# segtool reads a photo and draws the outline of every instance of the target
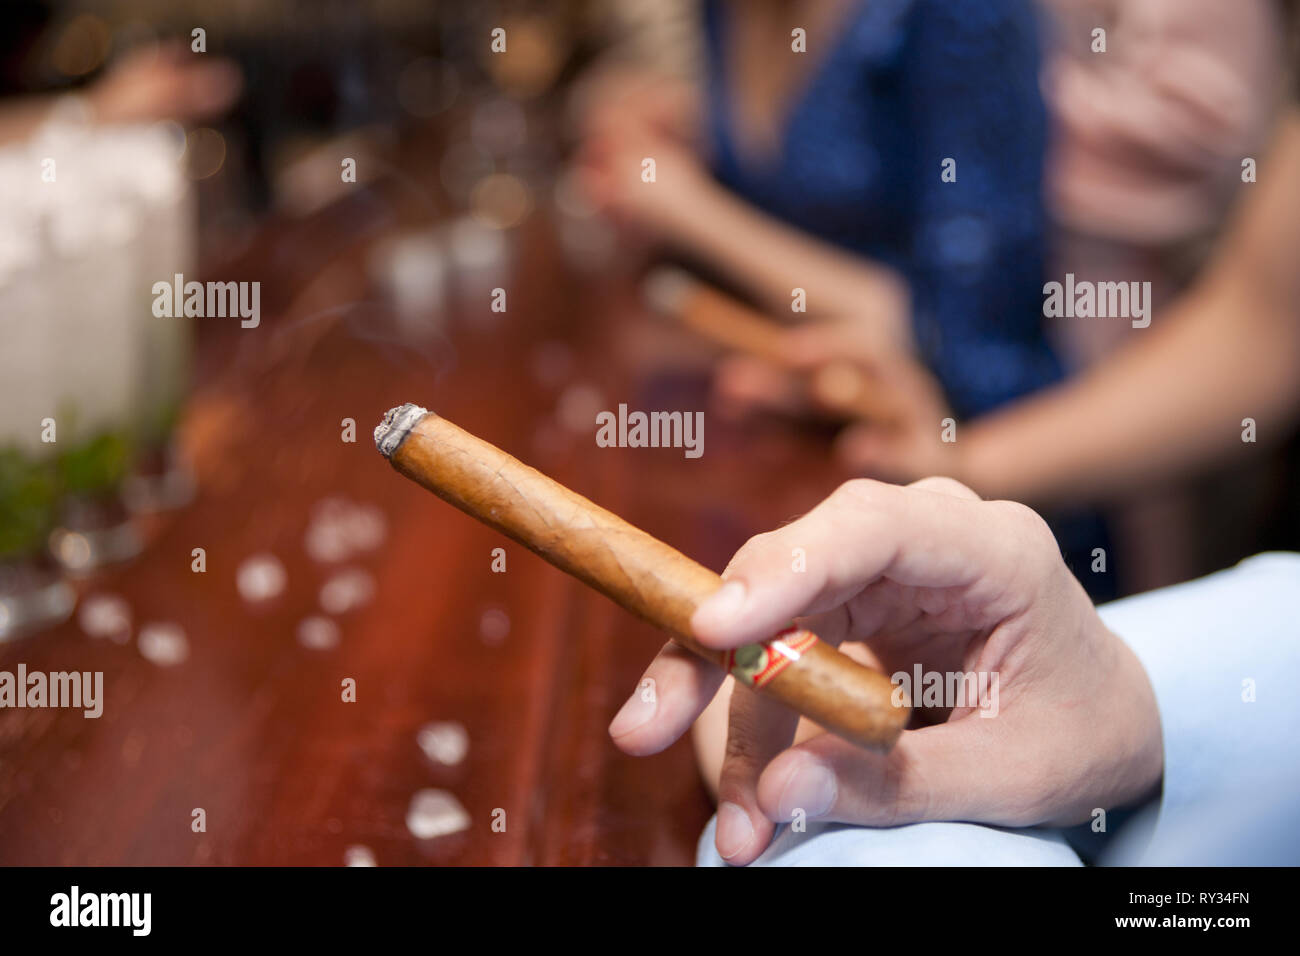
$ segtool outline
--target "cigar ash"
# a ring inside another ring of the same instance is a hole
[[[428,413],[428,409],[409,403],[389,409],[374,431],[374,439],[377,448],[385,458],[390,458],[418,422]]]

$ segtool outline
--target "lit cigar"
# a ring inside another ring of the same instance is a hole
[[[722,348],[756,357],[807,376],[807,388],[812,399],[830,412],[887,424],[898,418],[897,411],[872,384],[870,376],[849,361],[835,361],[813,372],[792,366],[780,325],[743,303],[676,268],[662,267],[652,271],[645,279],[643,289],[647,302],[659,313],[676,319],[680,324]]]
[[[698,605],[721,586],[721,577],[599,506],[437,415],[409,404],[390,410],[375,431],[376,444],[395,469],[464,512],[503,533],[652,624],[668,632],[674,641],[721,667],[752,688],[769,695],[850,742],[875,749],[889,749],[908,720],[909,706],[893,704],[894,688],[887,677],[848,658],[807,631],[792,627],[766,642],[728,651],[704,648],[693,638],[689,619]]]

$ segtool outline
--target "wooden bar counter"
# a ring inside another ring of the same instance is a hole
[[[651,758],[624,757],[607,738],[606,727],[665,638],[521,548],[394,476],[369,434],[388,407],[415,400],[447,416],[718,571],[745,538],[805,511],[835,485],[823,442],[768,424],[732,427],[708,412],[703,375],[647,356],[661,326],[642,312],[632,279],[584,275],[567,267],[544,206],[512,232],[507,311],[492,313],[489,294],[452,296],[437,330],[419,348],[401,340],[376,295],[369,265],[375,245],[407,225],[403,190],[365,190],[303,221],[266,223],[241,255],[206,270],[215,278],[263,282],[263,321],[256,330],[218,319],[200,321],[198,380],[180,437],[196,465],[198,496],[190,506],[151,520],[143,556],[77,583],[83,601],[116,597],[131,609],[130,642],[89,636],[80,619],[0,648],[0,669],[103,671],[104,716],[87,720],[79,710],[0,710],[0,864],[336,865],[370,859],[379,865],[688,864],[711,807],[697,776],[689,741]],[[689,460],[679,448],[598,448],[593,414],[622,404],[641,409],[706,411],[704,454]],[[309,552],[308,529],[329,499],[342,499],[383,514],[383,540],[336,563]],[[407,823],[416,793],[443,790],[465,811],[457,832],[421,837]],[[259,555],[273,556],[285,573],[277,594],[253,603],[236,586],[241,567]],[[163,665],[140,652],[142,628],[173,623],[184,636],[184,659]],[[468,745],[460,759],[432,759],[419,744],[421,729],[434,722],[461,726]],[[343,571],[374,588],[331,612],[322,608],[322,588]],[[300,639],[307,619],[326,619],[338,627],[334,647]],[[355,681],[355,703],[342,700],[346,679]],[[207,570],[192,569],[202,547]]]

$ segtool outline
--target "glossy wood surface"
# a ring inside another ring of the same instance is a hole
[[[200,491],[193,505],[149,521],[146,553],[77,584],[80,595],[124,597],[134,617],[131,643],[88,637],[77,621],[0,648],[0,669],[104,671],[106,702],[98,721],[69,710],[0,710],[0,864],[343,864],[348,847],[366,847],[379,865],[472,864],[688,864],[711,807],[686,740],[654,758],[627,758],[611,744],[605,729],[662,642],[661,635],[535,557],[394,474],[371,443],[370,431],[388,407],[410,400],[436,410],[717,570],[749,534],[775,526],[809,508],[836,484],[823,442],[769,422],[737,427],[707,413],[704,456],[688,460],[680,449],[597,448],[593,409],[695,410],[708,408],[702,358],[641,309],[630,277],[613,268],[583,272],[565,260],[546,201],[511,236],[507,312],[493,315],[487,289],[460,293],[420,323],[439,330],[419,346],[397,332],[369,267],[376,244],[427,215],[408,188],[381,182],[305,220],[267,222],[239,255],[208,266],[211,277],[263,281],[263,325],[250,331],[224,320],[200,320],[198,380],[181,437],[195,463]],[[336,496],[381,508],[387,524],[383,544],[344,563],[372,575],[376,592],[363,606],[336,616],[342,639],[332,650],[304,648],[294,635],[302,619],[320,614],[319,589],[340,567],[312,559],[303,538],[321,500]],[[431,839],[416,838],[404,822],[413,794],[427,787],[451,792],[469,814],[467,829]],[[240,563],[258,553],[274,554],[288,574],[282,594],[258,606],[243,600],[235,584]],[[189,640],[188,659],[166,668],[143,657],[134,638],[147,622],[176,622]],[[456,766],[435,763],[417,745],[418,730],[430,721],[457,721],[468,731],[468,753]],[[499,641],[483,638],[484,613],[510,627]],[[357,702],[341,701],[341,680],[356,679]],[[206,549],[207,571],[191,571],[192,549]],[[505,548],[507,571],[492,573],[494,548]],[[206,812],[206,833],[190,828],[195,807]],[[340,439],[346,418],[356,421],[356,442]]]

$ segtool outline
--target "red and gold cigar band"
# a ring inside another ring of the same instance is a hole
[[[796,661],[816,643],[818,638],[810,632],[792,625],[766,644],[750,644],[726,652],[724,660],[725,669],[739,680],[752,687],[761,688],[792,663]]]

